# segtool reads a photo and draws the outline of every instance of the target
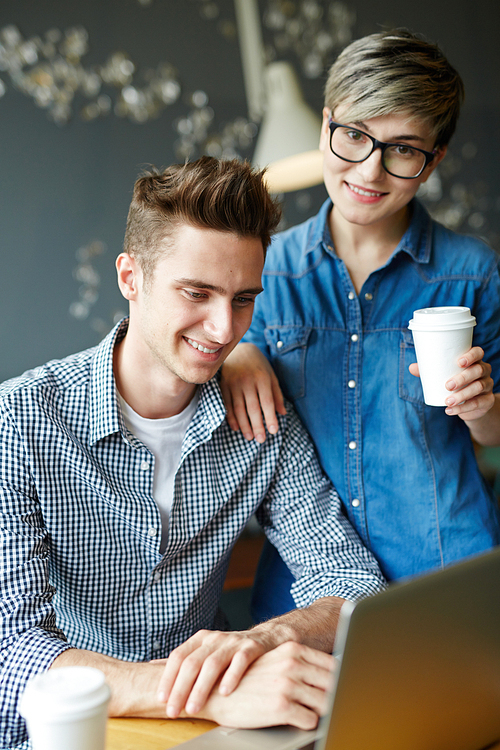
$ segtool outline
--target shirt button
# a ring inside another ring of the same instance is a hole
[[[159,640],[154,640],[152,646],[153,646],[153,650],[157,651],[158,650],[161,648],[161,644]]]
[[[360,337],[356,334],[354,334],[351,336],[351,340],[354,342],[357,342],[359,338]]]
[[[161,579],[161,573],[157,572],[156,572],[153,577],[153,581],[156,583],[158,583]]]
[[[352,506],[356,508],[360,506],[360,502],[359,499],[353,499],[352,502]]]
[[[156,537],[158,532],[157,533],[157,529],[154,527],[149,527],[148,531],[148,535],[151,537]]]
[[[371,293],[367,293],[364,295],[365,299],[365,300],[370,301],[373,299],[373,295]]]
[[[348,383],[348,387],[352,389],[355,388],[356,384],[356,381],[354,380],[349,380]]]
[[[282,348],[284,344],[283,345],[283,341],[279,340],[278,340],[276,345],[278,349],[281,349]]]
[[[349,300],[353,300],[355,297],[355,296],[354,292],[350,291],[352,292],[349,292],[348,297]]]
[[[149,469],[150,467],[150,466],[149,462],[145,461],[142,461],[140,467],[142,471],[145,471]]]
[[[358,444],[354,441],[350,441],[348,445],[349,445],[349,449],[353,450],[356,449],[357,445]]]

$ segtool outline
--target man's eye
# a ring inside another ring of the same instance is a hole
[[[185,293],[191,298],[197,300],[206,298],[206,294],[205,293],[189,290],[185,290]]]
[[[239,306],[246,306],[254,302],[254,298],[240,297],[235,297],[234,300],[235,304]]]

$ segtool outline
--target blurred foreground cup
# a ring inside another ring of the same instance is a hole
[[[26,721],[29,736],[34,750],[104,750],[107,720],[107,710],[110,697],[110,690],[101,671],[92,667],[72,666],[52,669],[36,676],[29,681],[20,701],[19,711]]]

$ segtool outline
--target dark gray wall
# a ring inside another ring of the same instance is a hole
[[[77,115],[85,100],[75,97],[74,116],[67,125],[56,126],[30,98],[15,89],[7,73],[0,68],[6,91],[0,99],[1,147],[0,205],[2,292],[0,298],[0,381],[53,357],[60,357],[96,343],[112,325],[114,314],[127,310],[116,287],[113,261],[121,248],[125,219],[134,180],[144,164],[162,166],[178,160],[175,149],[175,121],[190,111],[185,96],[196,90],[205,90],[216,117],[213,129],[219,132],[223,124],[247,113],[237,40],[220,32],[220,25],[234,22],[233,0],[156,0],[144,7],[136,0],[41,0],[1,0],[0,30],[11,23],[17,26],[25,39],[43,35],[51,28],[62,29],[82,25],[89,33],[89,50],[81,62],[87,67],[103,64],[111,53],[123,49],[138,66],[137,84],[141,83],[140,73],[166,60],[176,66],[184,95],[157,118],[142,125],[114,115],[86,123]],[[500,234],[499,142],[500,120],[500,14],[498,0],[475,0],[402,2],[398,0],[345,0],[345,5],[356,12],[355,37],[375,31],[383,25],[401,25],[423,33],[439,43],[463,76],[468,96],[446,171],[443,165],[443,197],[432,208],[461,210],[460,228],[481,234],[497,247]],[[106,244],[107,251],[93,260],[93,267],[100,275],[99,296],[86,319],[77,319],[68,312],[83,284],[74,277],[77,249],[96,239]],[[301,220],[314,211],[326,195],[321,187],[307,193],[286,196],[286,216],[289,223]],[[308,103],[321,112],[323,79],[301,79]],[[210,21],[200,14],[209,4],[219,8],[219,18]],[[259,0],[263,14],[271,0]],[[326,0],[319,3],[325,10],[332,4]],[[275,39],[266,29],[267,43]],[[298,64],[293,54],[286,53],[291,61]]]

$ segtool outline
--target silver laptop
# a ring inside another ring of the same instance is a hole
[[[347,603],[342,608],[334,653],[342,659],[329,713],[315,732],[304,732],[288,727],[253,730],[236,730],[219,727],[181,745],[182,750],[330,750],[481,750],[500,740],[500,548],[408,582],[392,584],[388,590],[355,604]]]

